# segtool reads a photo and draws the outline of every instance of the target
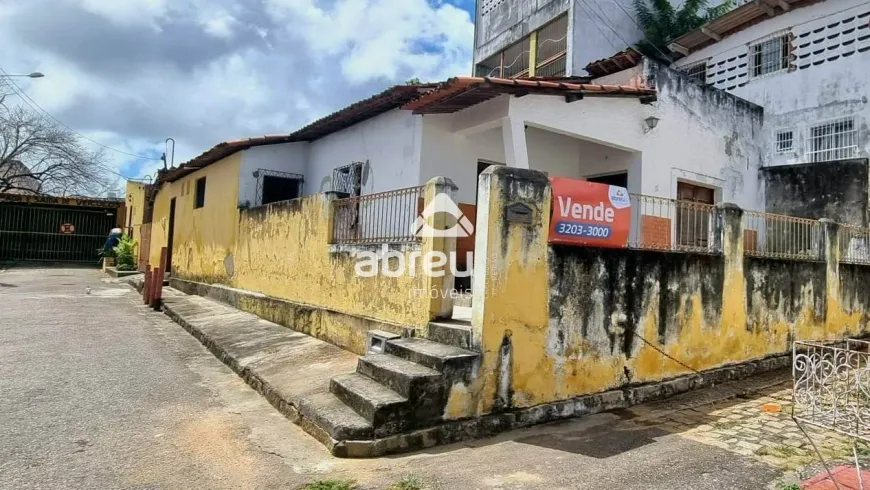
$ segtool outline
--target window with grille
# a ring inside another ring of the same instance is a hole
[[[706,60],[690,64],[684,67],[683,71],[688,77],[697,82],[701,84],[706,84],[707,66],[707,60]]]
[[[794,150],[794,139],[793,130],[780,130],[775,133],[776,154],[781,154],[790,152]]]
[[[809,129],[808,142],[808,161],[813,162],[821,162],[845,159],[857,156],[857,131],[854,118],[849,117],[813,126]]]
[[[791,46],[789,34],[784,34],[778,36],[763,40],[750,45],[749,53],[750,73],[750,77],[759,77],[787,70],[790,62],[790,52]]]
[[[352,164],[336,168],[333,172],[332,189],[333,191],[345,194],[349,196],[357,196],[361,195],[363,162],[354,162]]]
[[[256,205],[264,205],[277,202],[294,199],[302,196],[304,181],[303,175],[299,174],[283,172],[266,169],[258,169],[254,174],[257,179],[257,190],[255,200]]]

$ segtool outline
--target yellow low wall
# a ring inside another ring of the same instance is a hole
[[[317,195],[242,211],[239,222],[238,243],[232,256],[234,272],[229,282],[234,287],[263,293],[275,297],[322,307],[354,316],[425,329],[429,320],[429,295],[423,292],[429,287],[418,261],[415,277],[408,274],[393,278],[380,275],[366,279],[357,275],[355,269],[357,259],[352,251],[363,247],[343,248],[328,245],[330,205],[324,194]],[[344,325],[322,324],[318,336],[360,353],[364,351],[365,332],[352,333],[353,328]],[[397,246],[407,264],[413,251],[421,251],[421,244]]]
[[[833,339],[866,334],[870,323],[870,267],[839,264],[836,224],[825,224],[826,246],[825,262],[744,257],[741,209],[723,206],[722,255],[710,255],[580,247],[550,247],[547,242],[551,193],[547,180],[534,172],[495,168],[484,173],[479,189],[481,213],[487,213],[486,221],[478,220],[477,262],[475,272],[473,341],[483,354],[479,376],[471,386],[455,387],[451,395],[451,416],[458,417],[533,406],[613,389],[629,384],[646,383],[790,352],[792,339]],[[504,218],[505,207],[521,202],[534,210],[532,224],[510,223]]]

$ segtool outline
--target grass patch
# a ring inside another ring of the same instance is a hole
[[[801,490],[799,485],[794,483],[781,483],[777,485],[776,490]]]
[[[355,490],[358,488],[354,482],[349,480],[318,480],[318,481],[306,484],[298,489],[300,490]]]
[[[866,443],[858,442],[857,445],[857,454],[860,456],[865,457],[870,456],[870,447]]]
[[[422,480],[416,477],[412,476],[408,476],[389,486],[387,490],[425,490],[426,486]]]
[[[777,446],[765,446],[756,451],[756,454],[761,456],[768,455],[783,458],[788,458],[805,454],[801,449],[786,445],[779,445]]]

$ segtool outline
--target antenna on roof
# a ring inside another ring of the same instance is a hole
[[[175,145],[175,141],[172,137],[165,139],[166,151],[164,154],[164,166],[166,166],[166,161],[165,159],[166,155],[169,151],[169,142],[171,141],[172,145],[169,168],[174,167],[174,157]]]

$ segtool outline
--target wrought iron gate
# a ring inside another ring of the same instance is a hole
[[[115,226],[117,209],[25,203],[0,202],[0,260],[28,261],[89,262],[96,264],[99,258],[99,253],[111,229]]]

